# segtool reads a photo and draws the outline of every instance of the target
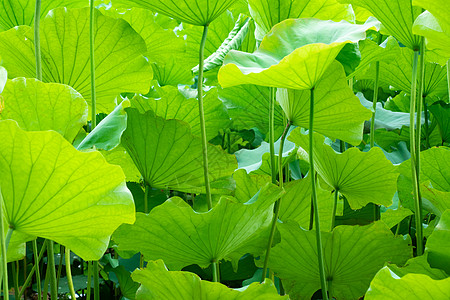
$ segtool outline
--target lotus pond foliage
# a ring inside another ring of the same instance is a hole
[[[249,299],[418,299],[445,300],[450,294],[450,5],[447,0],[183,0],[0,0],[0,283],[2,299]]]

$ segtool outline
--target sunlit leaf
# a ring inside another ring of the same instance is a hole
[[[439,222],[427,240],[426,247],[426,252],[428,252],[428,261],[431,267],[438,268],[444,270],[448,274],[450,274],[450,210],[446,210],[441,216]]]
[[[412,251],[408,240],[404,240],[401,236],[395,237],[389,229],[381,222],[365,226],[338,226],[331,232],[322,232],[326,278],[334,296],[338,299],[357,299],[363,296],[376,272],[388,261],[392,262],[403,263],[411,257]],[[320,282],[318,264],[315,232],[303,230],[294,221],[276,225],[281,235],[281,242],[272,249],[269,261],[269,266],[283,281],[283,286],[292,299],[309,299],[321,287]]]
[[[13,120],[0,121],[0,184],[4,201],[5,219],[15,232],[29,236],[23,242],[38,237],[48,238],[68,247],[85,260],[99,260],[108,246],[110,236],[120,224],[135,222],[135,209],[131,194],[126,187],[123,172],[119,167],[108,164],[98,152],[83,153],[78,151],[59,134],[53,131],[27,132],[20,129]]]
[[[450,278],[439,280],[435,280],[426,275],[420,274],[407,274],[400,278],[391,270],[386,266],[380,270],[372,281],[364,299],[371,300],[398,299],[400,294],[403,299],[420,300],[424,299],[439,300],[448,298],[450,282]]]
[[[176,197],[171,198],[161,205],[155,208],[147,215],[138,212],[135,225],[122,225],[114,234],[113,238],[118,244],[120,250],[133,250],[141,252],[146,260],[162,259],[170,269],[177,270],[192,264],[197,264],[204,268],[214,262],[222,259],[233,260],[233,264],[237,267],[237,260],[248,251],[248,247],[253,247],[249,240],[258,235],[269,226],[273,215],[273,204],[283,193],[280,189],[271,184],[267,184],[256,196],[254,200],[247,203],[239,203],[232,199],[222,197],[218,204],[206,213],[196,213],[183,199]]]
[[[363,133],[364,121],[371,119],[371,112],[362,106],[349,87],[347,83],[342,65],[337,62],[333,62],[322,78],[316,83],[314,99],[315,104],[314,113],[314,127],[315,131],[331,138],[339,138],[339,139],[355,145],[361,142]],[[277,100],[282,107],[287,117],[295,126],[299,126],[305,128],[309,128],[310,100],[310,90],[277,89]]]
[[[273,283],[269,280],[262,284],[254,283],[244,289],[237,290],[231,289],[221,284],[202,280],[198,275],[188,272],[172,271],[168,271],[162,260],[150,261],[145,269],[139,269],[133,272],[132,279],[142,284],[136,294],[136,300],[167,299],[177,300],[194,299],[210,300],[217,299],[242,300],[247,299],[263,300],[280,299],[288,299],[288,296],[279,296]]]
[[[153,71],[143,55],[146,51],[145,41],[123,20],[103,16],[100,12],[96,11],[95,49],[97,105],[100,111],[109,112],[115,107],[115,97],[122,92],[136,92],[147,93],[149,89]],[[90,103],[91,96],[89,58],[89,8],[77,9],[62,9],[54,9],[46,18],[41,21],[41,43],[43,78],[43,82],[54,82],[67,84],[79,92]],[[35,78],[34,34],[32,28],[25,26],[20,26],[0,33],[0,50],[3,60],[3,64],[8,70],[9,78],[22,77]]]
[[[316,170],[326,184],[332,189],[337,190],[346,197],[352,209],[357,209],[361,208],[370,202],[387,206],[392,205],[392,199],[397,189],[396,179],[399,175],[391,162],[387,160],[382,150],[377,147],[372,148],[369,152],[361,152],[357,147],[350,148],[342,153],[338,153],[333,150],[331,146],[324,144],[324,139],[321,135],[314,133],[314,157]],[[306,149],[309,149],[309,137],[301,133],[298,128],[291,133],[289,139],[300,146],[298,153],[301,158],[308,161],[308,154]]]
[[[193,193],[201,193],[205,191],[204,182],[202,152],[201,139],[192,135],[189,125],[183,121],[175,120],[168,120],[155,116],[151,110],[143,114],[139,113],[137,109],[127,107],[126,111],[128,116],[127,127],[122,136],[122,144],[130,155],[146,182],[153,188],[169,189]],[[212,145],[208,145],[209,175],[214,193],[225,193],[227,188],[220,186],[216,187],[213,181],[219,181],[225,177],[229,177],[237,167],[235,157]]]
[[[365,38],[365,31],[377,24],[376,22],[369,22],[363,25],[356,25],[343,21],[338,23],[331,21],[324,21],[316,19],[288,19],[274,26],[262,41],[258,50],[251,54],[237,51],[230,51],[224,61],[224,65],[219,72],[219,82],[223,88],[241,84],[254,84],[266,86],[299,89],[310,89],[314,87],[344,46],[348,43],[356,42]]]
[[[78,133],[82,126],[86,124],[88,111],[87,103],[80,94],[70,87],[66,85],[54,83],[44,83],[35,79],[17,78],[13,80],[9,80],[2,94],[4,100],[3,111],[0,115],[0,119],[12,119],[16,120],[21,128],[29,131],[54,130],[61,134],[71,143]]]

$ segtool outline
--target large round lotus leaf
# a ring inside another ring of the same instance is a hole
[[[428,239],[426,245],[426,250],[428,253],[428,260],[431,266],[435,268],[439,268],[445,271],[450,275],[450,210],[448,209],[442,214],[438,224],[433,231],[433,232]]]
[[[401,278],[394,273],[389,267],[385,266],[376,275],[372,281],[364,299],[371,300],[399,299],[418,300],[428,299],[431,300],[441,300],[448,299],[450,292],[450,277],[442,280],[435,280],[424,274],[407,274]]]
[[[354,15],[350,6],[340,4],[335,0],[283,0],[279,1],[267,0],[248,0],[250,13],[257,25],[257,35],[261,37],[261,38],[268,33],[273,26],[284,20],[292,18],[315,18],[323,20],[328,20],[339,21],[344,20],[351,21],[354,19]]]
[[[95,11],[95,52],[96,74],[96,92],[98,109],[105,112],[110,112],[115,106],[115,97],[122,92],[132,92],[147,93],[149,89],[152,73],[151,67],[143,55],[146,51],[146,46],[144,41],[131,27],[126,21],[103,16],[100,12]],[[52,11],[46,18],[40,21],[43,81],[62,83],[69,85],[79,92],[90,105],[91,93],[90,85],[89,24],[89,8],[77,9],[69,9],[59,8]],[[35,77],[34,34],[32,28],[25,26],[20,26],[0,33],[0,53],[2,53],[3,64],[8,71],[9,78],[22,77],[30,78]]]
[[[236,51],[230,51],[224,61],[224,66],[220,69],[218,79],[223,88],[241,84],[254,84],[266,86],[299,89],[308,89],[313,88],[342,49],[348,43],[353,43],[365,38],[365,31],[377,24],[374,20],[363,25],[356,25],[343,21],[338,23],[331,21],[324,21],[316,19],[288,19],[274,26],[261,43],[259,48],[253,53],[248,53]]]
[[[256,247],[253,243],[254,238],[260,236],[270,225],[273,215],[273,204],[284,192],[274,185],[269,183],[247,203],[239,203],[235,200],[222,197],[218,204],[206,213],[198,213],[182,199],[177,197],[171,198],[161,205],[154,208],[148,215],[137,213],[136,223],[132,225],[124,225],[115,231],[113,238],[118,245],[120,250],[141,252],[146,260],[153,260],[162,259],[170,269],[177,270],[192,264],[197,264],[205,269],[212,262],[224,259],[231,260],[236,268],[241,257]],[[260,251],[266,246],[267,240],[265,240]]]
[[[194,98],[187,99],[176,87],[167,86],[157,89],[160,98],[148,98],[141,96],[135,96],[131,101],[131,106],[137,108],[141,114],[151,109],[157,116],[167,119],[175,119],[185,121],[190,125],[192,134],[199,137],[201,136],[201,128],[199,119],[198,100]],[[229,117],[226,111],[224,104],[219,100],[217,90],[213,88],[204,94],[204,111],[207,141],[217,136],[220,130],[228,127],[230,122]]]
[[[162,260],[150,261],[145,269],[138,269],[132,273],[133,280],[142,283],[136,294],[136,300],[184,300],[188,299],[215,300],[225,299],[230,300],[260,300],[283,299],[288,299],[288,296],[279,296],[274,284],[269,280],[262,284],[258,283],[254,283],[242,290],[237,290],[231,289],[222,284],[203,280],[196,274],[188,272],[174,271],[168,271]]]
[[[348,85],[346,79],[344,69],[340,63],[334,61],[316,85],[314,99],[315,104],[314,113],[314,130],[331,138],[339,138],[339,139],[355,145],[361,142],[363,134],[364,121],[371,119],[371,111],[363,107],[358,99]],[[310,102],[310,90],[277,89],[277,99],[284,111],[287,117],[295,126],[299,126],[305,128],[309,128]]]
[[[322,232],[325,273],[328,282],[328,286],[332,291],[333,296],[337,299],[358,299],[363,296],[376,272],[387,262],[395,262],[399,264],[406,262],[413,254],[408,240],[404,240],[402,236],[395,237],[389,229],[381,221],[367,226],[338,226],[331,232]],[[315,232],[303,230],[293,221],[276,225],[281,235],[281,242],[273,248],[269,260],[269,266],[282,281],[287,294],[293,299],[310,299],[314,293],[321,287],[319,275]]]
[[[10,227],[14,227],[13,238],[16,233],[37,237],[48,238],[68,247],[85,260],[97,260],[101,258],[109,243],[110,236],[121,223],[133,223],[135,219],[135,210],[132,196],[125,184],[125,177],[120,167],[108,164],[99,152],[82,153],[78,151],[59,134],[53,131],[27,132],[19,128],[16,122],[9,120],[0,121],[0,184],[4,201],[5,218]]]
[[[22,25],[26,25],[31,26],[33,22],[34,18],[36,0],[2,0],[2,8],[0,11],[0,30],[7,30],[16,26]],[[83,7],[87,6],[86,0],[41,0],[41,18],[45,17],[50,10],[57,7],[66,7],[70,8],[77,7]]]
[[[144,179],[151,187],[156,188],[182,191],[192,193],[205,193],[201,138],[192,135],[190,127],[187,123],[175,119],[167,120],[157,116],[150,110],[141,115],[136,108],[126,108],[128,116],[127,127],[122,136],[122,144],[130,155]],[[209,170],[212,192],[221,193],[229,192],[229,187],[222,184],[222,180],[230,177],[237,167],[237,163],[235,157],[212,145],[208,145]]]
[[[354,6],[364,8],[371,12],[382,24],[381,27],[381,31],[383,34],[392,35],[400,41],[404,45],[412,49],[419,48],[420,42],[420,37],[413,34],[412,30],[413,22],[422,11],[421,8],[413,6],[411,0],[391,0],[387,1],[371,0],[336,0],[341,3],[348,3]]]
[[[433,50],[437,50],[438,53],[447,59],[450,58],[450,12],[448,8],[448,0],[412,0],[413,5],[422,7],[428,11],[421,14],[414,22],[413,31],[416,34],[422,35],[426,37],[427,48]]]
[[[119,0],[114,2],[127,7],[140,7],[152,10],[190,24],[202,26],[207,25],[217,18],[231,6],[236,0],[185,0],[181,1],[171,0]]]
[[[20,127],[28,131],[55,130],[66,138],[69,142],[73,141],[81,128],[86,124],[88,111],[87,103],[74,89],[66,85],[55,83],[44,83],[35,79],[17,78],[13,80],[9,80],[2,94],[4,101],[3,111],[0,115],[0,119],[12,119],[17,121]]]
[[[399,175],[393,165],[385,156],[383,152],[380,148],[373,148],[368,152],[361,152],[357,147],[350,148],[343,153],[337,153],[331,146],[324,144],[324,136],[314,133],[314,157],[316,170],[326,184],[330,186],[332,189],[336,189],[347,198],[349,204],[352,209],[357,209],[361,208],[369,203],[373,203],[383,205],[387,207],[392,204],[392,199],[397,189],[397,185],[396,180]],[[308,162],[308,152],[304,149],[309,149],[309,137],[301,133],[299,129],[295,129],[288,138],[301,147],[298,151],[299,156]]]

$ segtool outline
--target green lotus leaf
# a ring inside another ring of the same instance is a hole
[[[25,25],[31,26],[34,20],[35,7],[36,1],[34,0],[2,0],[2,8],[0,11],[0,30],[7,30],[16,26]],[[84,7],[88,5],[85,0],[41,0],[41,18],[44,18],[51,9],[58,7],[65,7],[69,8]]]
[[[271,182],[271,176],[265,175],[253,175],[255,174],[250,175],[243,169],[237,169],[233,175],[233,179],[234,179],[236,183],[235,196],[237,200],[241,203],[245,203],[251,198],[265,185],[269,182]]]
[[[233,121],[233,127],[238,130],[249,129],[256,127],[260,130],[261,133],[268,135],[269,129],[269,125],[268,118],[269,114],[270,92],[270,88],[257,85],[239,85],[223,89],[219,88],[219,98],[225,103],[229,115]],[[283,121],[284,117],[282,109],[278,103],[275,103],[274,122],[274,129],[276,138],[280,136],[285,127]]]
[[[29,131],[52,130],[56,131],[66,138],[69,142],[73,141],[82,127],[87,121],[88,107],[86,102],[79,93],[72,88],[66,85],[55,83],[44,83],[35,79],[16,78],[8,81],[2,94],[4,101],[4,106],[3,111],[0,115],[0,119],[11,119],[16,120],[21,128]]]
[[[335,0],[318,0],[313,1],[309,0],[283,0],[279,1],[263,0],[248,0],[250,13],[257,25],[257,31],[258,39],[260,40],[277,24],[286,19],[311,18],[315,18],[323,20],[330,20],[338,22],[342,20],[353,21],[354,19],[354,15],[349,5],[344,5],[340,4]]]
[[[134,225],[123,225],[114,233],[113,240],[118,243],[120,250],[132,250],[141,252],[146,260],[163,259],[169,269],[178,270],[192,264],[197,264],[203,268],[209,266],[212,262],[224,259],[231,260],[236,269],[239,258],[255,246],[251,241],[258,236],[270,225],[273,214],[273,203],[284,193],[281,189],[269,183],[250,201],[243,203],[239,203],[231,198],[222,197],[214,208],[205,213],[195,212],[183,199],[176,197],[171,198],[161,205],[154,208],[148,215],[137,213],[137,219]]]
[[[131,92],[148,93],[152,72],[150,65],[142,55],[146,52],[145,42],[131,27],[128,23],[123,20],[103,16],[100,12],[96,11],[95,16],[96,28],[95,32],[96,91],[98,110],[105,112],[111,112],[115,106],[115,97],[122,92]],[[77,9],[70,9],[58,8],[41,21],[41,42],[43,81],[63,83],[76,89],[90,104],[91,100],[89,58],[89,26],[89,8]],[[0,33],[0,53],[2,53],[3,65],[7,68],[10,78],[21,77],[27,77],[31,78],[35,76],[34,36],[32,28],[25,26],[20,26]]]
[[[201,26],[208,25],[217,18],[231,6],[237,0],[187,0],[183,1],[167,0],[120,0],[113,3],[128,7],[139,7],[149,9],[186,23]]]
[[[130,155],[144,179],[151,187],[193,193],[201,193],[205,191],[204,182],[201,138],[192,135],[189,125],[183,121],[175,120],[167,120],[154,115],[153,111],[148,111],[141,115],[136,108],[127,108],[126,111],[128,115],[127,128],[122,136],[122,144]],[[231,176],[237,166],[235,157],[226,153],[214,145],[208,145],[209,167],[209,176],[212,183],[212,192],[217,193],[226,193],[228,189],[220,186],[215,188],[214,182]]]
[[[450,209],[450,192],[441,191],[434,188],[432,184],[429,180],[422,183],[419,187],[423,202],[423,208],[431,212],[439,217],[448,209]]]
[[[444,279],[449,276],[443,271],[437,268],[433,268],[429,265],[428,260],[428,254],[426,251],[423,255],[419,256],[409,259],[404,266],[400,267],[394,264],[387,264],[390,270],[392,270],[397,276],[402,277],[410,273],[420,274],[424,274],[430,277],[435,280]]]
[[[431,188],[441,192],[450,192],[450,183],[447,178],[450,178],[450,150],[446,147],[434,147],[421,152],[421,156],[420,181],[421,185],[429,181],[429,184],[421,187],[421,190],[426,190]],[[408,159],[399,166],[398,170],[401,174],[398,179],[398,194],[403,206],[415,211],[412,195],[411,167],[410,163],[410,159]],[[445,207],[446,203],[435,203],[435,206],[440,207]],[[429,200],[433,200],[431,197]]]
[[[384,59],[380,62],[379,76],[380,84],[387,86],[393,86],[395,89],[410,93],[413,56],[413,52],[411,49],[404,47],[400,47],[397,43],[386,48],[382,54],[378,57],[389,58],[388,60]],[[446,77],[446,68],[434,63],[426,62],[425,67],[424,88],[423,93],[428,98],[435,96],[444,97],[448,92]],[[357,79],[369,79],[374,80],[375,76],[375,67],[373,63],[370,68],[366,68],[362,74],[357,75]],[[368,52],[363,50],[362,55]],[[370,51],[369,47],[366,51]]]
[[[105,158],[108,163],[116,165],[119,165],[122,169],[128,182],[139,182],[141,178],[141,175],[139,171],[136,167],[132,159],[128,153],[122,145],[119,145],[113,149],[108,151],[100,150],[100,151]]]
[[[418,7],[413,7],[411,0],[393,0],[389,1],[367,0],[336,0],[341,3],[348,3],[354,6],[358,6],[366,9],[372,13],[381,23],[381,33],[388,35],[392,35],[400,41],[404,45],[411,49],[419,49],[420,41],[420,37],[413,34],[412,30],[413,22],[422,11],[422,9]]]
[[[254,283],[244,289],[231,289],[224,285],[216,282],[211,282],[203,280],[195,273],[176,271],[168,271],[162,260],[150,261],[145,269],[139,269],[133,272],[132,279],[142,284],[136,294],[136,300],[148,300],[152,299],[165,300],[183,300],[188,299],[217,300],[221,299],[234,300],[255,300],[288,299],[288,297],[278,295],[275,285],[269,280],[262,284],[258,283]]]
[[[441,136],[442,142],[442,144],[450,142],[450,105],[449,103],[445,103],[442,101],[440,101],[428,107],[429,111],[431,112],[438,124],[439,130]]]
[[[344,46],[348,43],[353,43],[365,38],[365,31],[377,24],[374,20],[363,25],[356,25],[343,21],[338,23],[331,21],[324,21],[316,19],[288,19],[274,26],[261,43],[260,47],[253,54],[235,51],[231,51],[224,60],[224,64],[219,72],[219,82],[223,88],[241,84],[254,84],[266,86],[299,89],[310,89],[314,87]]]
[[[315,104],[314,113],[314,127],[315,131],[334,139],[338,138],[351,144],[358,144],[362,141],[363,133],[364,121],[371,119],[371,112],[362,106],[358,99],[348,85],[346,79],[344,69],[340,63],[334,62],[324,74],[324,76],[316,83],[314,100]],[[310,90],[277,89],[277,99],[284,111],[287,117],[295,126],[299,126],[305,128],[309,128],[309,118],[310,110],[309,106],[310,98]]]
[[[141,96],[137,96],[132,99],[132,107],[136,107],[141,113],[151,110],[158,116],[168,119],[175,119],[185,121],[190,125],[192,134],[199,137],[201,136],[201,131],[199,118],[198,101],[194,98],[187,99],[176,87],[168,86],[157,88],[160,98],[156,99],[152,98],[149,99]],[[217,89],[211,89],[204,94],[204,109],[207,141],[217,136],[219,130],[224,129],[229,127],[230,120],[223,104],[218,98]]]
[[[381,214],[381,220],[390,228],[391,228],[398,224],[404,219],[409,216],[413,215],[412,211],[406,208],[402,207],[398,207],[397,209],[389,209],[385,212]]]
[[[407,274],[400,279],[389,267],[385,266],[378,272],[372,281],[364,299],[371,300],[398,299],[400,294],[403,299],[420,300],[424,299],[437,300],[446,299],[448,298],[450,282],[450,277],[442,280],[435,280],[424,274]]]
[[[83,153],[78,151],[59,134],[53,131],[26,132],[19,128],[16,122],[11,120],[0,121],[0,184],[4,201],[5,218],[10,227],[14,228],[13,237],[16,233],[29,236],[23,242],[38,237],[50,239],[68,247],[85,260],[99,260],[108,246],[110,236],[121,223],[133,223],[135,219],[135,211],[132,195],[126,187],[123,171],[119,167],[108,164],[98,152]]]
[[[308,229],[310,225],[311,211],[311,185],[310,178],[308,175],[306,178],[286,183],[284,188],[286,193],[283,197],[282,203],[280,207],[279,217],[281,221],[285,222],[290,220],[294,221],[304,229]],[[332,193],[317,187],[317,197],[319,209],[319,215],[321,230],[324,231],[330,231],[331,227],[333,206],[334,198]]]
[[[431,50],[435,50],[446,59],[450,58],[450,52],[449,48],[450,42],[450,15],[447,9],[444,8],[449,4],[444,0],[412,0],[413,5],[425,8],[427,11],[421,14],[415,21],[413,27],[413,31],[415,34],[422,35],[426,37],[427,48]]]
[[[376,272],[387,262],[403,263],[412,256],[412,249],[409,245],[409,241],[400,236],[395,237],[389,229],[381,222],[376,222],[370,225],[362,226],[338,226],[331,232],[322,232],[322,237],[324,253],[324,265],[329,288],[336,299],[358,299],[363,296]],[[292,299],[310,299],[314,293],[321,287],[320,282],[318,264],[315,232],[303,230],[293,221],[276,225],[281,235],[281,242],[273,248],[269,260],[269,266],[283,282],[283,286]]]
[[[125,112],[125,108],[130,107],[130,100],[124,100],[93,129],[80,143],[77,147],[78,150],[83,150],[92,148],[94,145],[96,149],[110,150],[114,148],[120,144],[120,139],[123,132],[126,128],[127,122],[127,116]]]
[[[444,270],[448,274],[450,274],[450,208],[441,215],[439,222],[428,239],[426,245],[426,252],[428,252],[428,261],[431,267],[438,268]]]
[[[314,157],[316,170],[326,184],[333,189],[337,190],[347,198],[349,204],[352,209],[357,209],[361,208],[369,203],[373,203],[383,205],[387,207],[392,204],[392,199],[397,189],[396,180],[399,174],[394,166],[385,156],[382,150],[378,148],[373,148],[368,152],[361,152],[357,147],[350,148],[342,153],[335,152],[331,146],[324,144],[324,137],[316,133],[314,135]],[[300,147],[298,153],[301,158],[308,161],[308,154],[305,149],[309,149],[309,137],[301,133],[299,129],[295,129],[288,138]]]
[[[165,28],[167,20],[161,20],[161,15],[156,14],[147,9],[137,8],[134,8],[123,11],[118,11],[109,9],[102,11],[105,15],[117,18],[121,18],[128,22],[131,26],[145,41],[147,48],[145,55],[151,63],[154,73],[154,77],[160,85],[193,84],[193,75],[191,71],[192,63],[186,60],[186,43],[182,36],[178,36],[173,32],[173,27],[179,24],[170,24],[169,28]]]

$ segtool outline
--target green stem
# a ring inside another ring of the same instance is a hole
[[[65,247],[65,257],[66,271],[66,275],[69,288],[71,296],[72,299],[76,299],[73,282],[71,271],[70,254],[70,249],[67,247]]]
[[[50,284],[51,290],[51,299],[53,300],[57,300],[58,298],[58,289],[57,284],[55,267],[54,252],[54,242],[50,240],[47,244],[47,256],[48,262],[47,269],[47,273],[49,273]]]
[[[416,124],[415,140],[416,144],[415,151],[416,149],[416,156],[417,174],[418,182],[420,182],[420,161],[421,139],[421,125],[422,105],[424,101],[423,96],[424,77],[425,67],[425,47],[424,38],[422,35],[421,40],[420,48],[419,65],[419,83],[418,94],[416,98],[419,99],[416,101],[417,107],[417,113],[416,111],[417,118],[415,122]]]
[[[58,265],[57,280],[57,285],[59,288],[60,279],[62,271],[63,254],[64,250],[64,246],[60,245],[60,256]]]
[[[14,286],[14,291],[15,299],[20,299],[18,298],[19,288],[19,282],[18,284],[19,278],[19,268],[18,261],[16,261],[11,263],[12,271]]]
[[[219,265],[218,261],[213,261],[212,264],[212,268],[213,282],[220,282],[220,272]]]
[[[314,137],[314,126],[314,88],[315,87],[311,88],[310,105],[309,130],[309,153],[310,173],[312,192],[312,199],[314,208],[314,212],[315,226],[319,268],[321,285],[322,295],[324,300],[328,300],[327,291],[327,284],[324,265],[324,261],[322,243],[320,228],[319,214],[317,196],[315,175],[314,156],[314,143],[313,145]]]
[[[48,298],[48,289],[50,278],[50,274],[47,270],[45,277],[44,283],[43,298],[43,299],[47,300]]]
[[[276,92],[275,88],[271,87],[270,90],[269,111],[269,139],[270,155],[271,169],[271,173],[272,183],[276,185],[276,173],[274,145],[275,140],[274,127],[274,118],[275,102],[275,98]]]
[[[424,113],[425,136],[426,142],[426,147],[427,149],[430,148],[429,135],[429,126],[428,121],[429,123],[428,114],[428,110],[427,106],[426,99],[425,97],[422,97]]]
[[[94,39],[94,20],[95,22],[94,0],[90,0],[90,26],[89,30],[90,40],[90,58],[91,80],[91,132],[96,126],[96,97],[95,76],[95,61],[94,52],[95,48]]]
[[[35,49],[36,69],[36,78],[41,81],[42,81],[42,68],[41,59],[40,38],[40,18],[41,2],[40,0],[36,0],[35,6],[34,23],[34,45]]]
[[[419,188],[418,175],[419,166],[417,166],[417,161],[416,155],[417,153],[416,148],[415,121],[416,98],[417,94],[417,67],[418,63],[419,51],[415,49],[414,54],[412,69],[411,91],[410,112],[410,136],[411,168],[413,188],[413,195],[415,207],[416,238],[417,240],[417,255],[423,255],[423,244],[422,221],[422,205],[420,197]]]
[[[374,86],[373,103],[373,109],[371,121],[370,134],[370,147],[373,148],[374,146],[374,140],[375,130],[374,125],[375,127],[375,122],[376,106],[378,98],[379,76],[379,69],[380,65],[378,60],[375,64],[375,82]]]
[[[90,261],[87,262],[88,268],[87,282],[86,295],[86,300],[90,300],[91,294],[91,285],[92,267],[92,262]]]
[[[144,210],[145,214],[148,214],[149,212],[149,205],[148,201],[149,191],[151,187],[150,186],[148,183],[145,183],[145,187],[144,190],[145,188],[144,199]]]
[[[9,226],[6,236],[5,238],[4,234],[3,209],[4,201],[2,193],[0,187],[0,231],[1,235],[0,239],[1,247],[1,256],[3,268],[2,267],[3,275],[3,287],[4,299],[8,300],[9,298],[8,278],[7,265],[7,251],[9,244],[13,231],[13,230],[12,226]]]
[[[263,266],[263,271],[261,281],[262,283],[266,277],[268,264],[270,253],[272,246],[277,223],[281,204],[282,198],[279,198],[275,204],[274,211],[274,215],[272,221],[270,234]],[[279,185],[283,189],[283,178],[282,157],[283,149],[286,136],[291,124],[290,121],[288,121],[281,137],[280,146],[278,156]]]
[[[40,251],[39,256],[37,256],[37,243],[35,239],[33,242],[33,247],[34,257],[35,263],[32,269],[28,275],[19,294],[19,299],[21,298],[25,291],[26,288],[30,283],[33,275],[36,271],[36,281],[38,285],[38,291],[39,299],[41,299],[40,295],[42,294],[40,276],[39,263],[42,258],[45,251],[47,247],[46,246],[47,240],[45,240],[43,245]]]
[[[332,230],[335,226],[336,213],[337,209],[337,204],[339,197],[339,192],[337,188],[334,192],[335,192],[334,197],[333,210],[332,215],[332,219],[331,228]]]
[[[203,163],[205,186],[206,190],[206,194],[208,209],[212,209],[212,200],[210,188],[210,184],[208,166],[207,141],[206,132],[206,128],[204,115],[203,100],[203,75],[204,55],[204,51],[207,35],[208,29],[208,25],[204,25],[203,32],[199,52],[199,63],[198,86],[198,97],[199,113],[201,130],[202,146]]]
[[[37,241],[36,239],[32,241],[33,251],[34,258],[35,264],[29,275],[30,280],[31,282],[32,274],[35,270],[36,274],[36,280],[38,292],[38,299],[40,300],[42,296],[41,284],[40,273],[39,262],[42,257],[41,254],[43,255],[43,254],[45,250],[45,242],[38,257],[37,245]],[[25,287],[29,285],[28,284],[24,284],[22,289],[21,292],[22,294],[25,290]],[[28,282],[28,278],[27,276],[27,280]],[[20,300],[20,296],[19,294],[19,298]]]
[[[99,300],[100,298],[99,278],[98,265],[98,261],[93,261],[93,269],[94,287],[94,300]]]
[[[340,140],[340,151],[341,153],[345,152],[346,148],[345,143],[343,140]]]
[[[349,86],[353,93],[353,89],[354,77],[351,77],[348,82],[348,84]]]

